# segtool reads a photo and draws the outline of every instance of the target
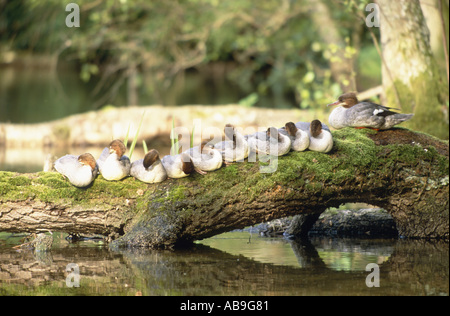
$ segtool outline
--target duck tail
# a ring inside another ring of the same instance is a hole
[[[413,114],[405,114],[397,113],[399,114],[394,114],[392,117],[392,119],[399,123],[402,122],[409,120],[415,115]]]
[[[405,114],[397,113],[393,115],[391,115],[386,117],[385,128],[383,129],[388,129],[396,125],[409,120],[415,115],[413,114]]]

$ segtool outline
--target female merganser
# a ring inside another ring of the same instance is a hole
[[[380,130],[390,129],[395,125],[413,118],[413,114],[402,114],[391,111],[391,108],[370,102],[359,102],[355,93],[347,93],[342,95],[338,99],[338,101],[328,104],[328,106],[338,105],[340,106],[332,111],[329,117],[329,124],[336,129],[347,127],[365,128],[364,127]]]
[[[292,150],[297,151],[303,151],[307,149],[309,147],[310,143],[310,138],[307,132],[306,132],[299,128],[292,122],[289,122],[285,124],[285,131],[286,129],[288,135],[291,140],[291,146]]]
[[[124,155],[126,148],[124,144],[121,140],[116,139],[110,143],[109,148],[105,147],[97,161],[101,175],[107,180],[120,180],[129,175],[130,171],[130,161],[128,157]]]
[[[250,149],[258,153],[264,153],[262,154],[281,156],[286,154],[290,151],[291,147],[291,141],[290,137],[281,133],[274,127],[269,127],[265,135],[261,135],[261,133],[258,133],[249,137],[248,142]]]
[[[213,171],[219,169],[222,165],[223,160],[221,152],[213,147],[207,140],[203,140],[201,144],[202,145],[191,148],[184,152],[189,155],[193,163],[195,170],[199,173],[204,175],[209,171]]]
[[[98,172],[98,168],[94,157],[90,153],[86,153],[79,156],[71,155],[66,155],[56,160],[54,165],[56,170],[67,178],[74,186],[79,187],[85,187],[89,185],[95,178]]]
[[[173,178],[179,178],[186,177],[194,171],[194,166],[192,161],[189,155],[185,153],[174,155],[165,155],[161,161],[167,173],[168,177]]]
[[[310,139],[309,150],[314,151],[326,153],[330,151],[333,147],[333,140],[332,136],[330,132],[322,128],[322,123],[318,120],[312,120],[310,127]]]
[[[224,131],[226,136],[230,140],[220,142],[214,145],[214,148],[220,151],[224,160],[226,164],[227,163],[238,161],[242,161],[247,158],[249,153],[249,149],[248,144],[246,138],[242,134],[238,132],[236,128],[230,124],[226,124]]]
[[[167,173],[160,159],[158,150],[152,149],[144,157],[144,159],[140,159],[133,162],[130,169],[130,175],[143,182],[148,183],[158,183],[164,181],[167,177]]]

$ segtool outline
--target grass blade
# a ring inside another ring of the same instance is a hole
[[[170,148],[171,154],[173,154],[175,142],[174,137],[174,118],[172,118],[172,127],[170,136],[171,142],[171,150]]]
[[[178,154],[179,150],[179,144],[178,135],[175,135],[175,128],[174,117],[172,120],[172,128],[170,136],[171,140],[171,146],[170,153],[171,155],[175,155]]]
[[[127,147],[127,145],[129,134],[131,123],[130,123],[128,127],[128,129],[125,137],[124,142],[125,147]]]
[[[193,148],[194,146],[194,137],[195,125],[193,125],[193,127],[190,140],[190,148]]]
[[[142,116],[140,122],[134,138],[130,147],[129,154],[129,158],[131,159],[135,146],[136,145],[139,134],[143,121],[145,113],[145,110]]]
[[[144,154],[146,154],[148,152],[148,148],[145,140],[142,141],[143,145]]]

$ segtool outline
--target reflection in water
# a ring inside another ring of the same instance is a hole
[[[20,243],[17,237],[13,238],[5,234],[0,234],[0,295],[195,295],[449,295],[449,256],[448,243],[413,240],[369,240],[316,238],[310,241],[292,241],[254,237],[249,241],[249,233],[230,233],[203,241],[189,249],[181,249],[174,251],[158,251],[143,249],[126,249],[116,252],[111,251],[102,243],[90,241],[70,244],[61,238],[43,258],[30,251],[17,252],[10,247]],[[367,288],[365,282],[368,272],[364,269],[367,263],[380,264],[380,288]],[[80,287],[67,288],[65,280],[68,275],[65,267],[70,263],[78,264],[80,271]]]

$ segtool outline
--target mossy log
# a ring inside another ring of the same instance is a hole
[[[424,134],[399,128],[386,131],[380,131],[345,129],[333,132],[335,142],[334,149],[328,154],[313,152],[292,152],[278,159],[278,169],[272,173],[261,173],[260,168],[265,162],[244,162],[232,164],[205,175],[194,174],[186,178],[168,180],[158,184],[144,184],[130,177],[118,182],[109,182],[99,176],[90,187],[83,189],[75,188],[58,173],[48,172],[21,174],[6,172],[0,172],[0,231],[21,232],[33,232],[47,230],[86,234],[93,233],[120,237],[112,243],[112,247],[139,246],[155,248],[169,248],[179,244],[188,243],[224,232],[274,219],[297,214],[317,214],[329,207],[337,207],[343,203],[354,202],[363,202],[384,208],[393,216],[400,234],[406,237],[431,238],[449,238],[449,166],[448,143]]]

